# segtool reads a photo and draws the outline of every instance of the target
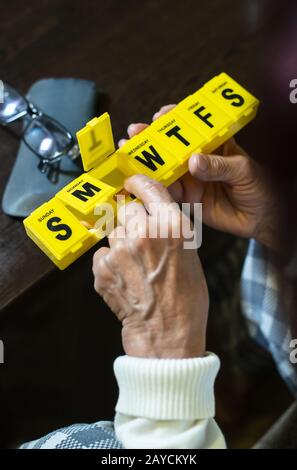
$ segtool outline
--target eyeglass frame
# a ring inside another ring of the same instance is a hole
[[[40,160],[38,167],[41,173],[45,173],[48,166],[55,166],[55,164],[59,162],[66,156],[73,161],[77,159],[80,155],[79,147],[73,134],[59,121],[42,111],[14,87],[10,83],[2,81],[4,91],[3,96],[5,99],[5,85],[8,85],[12,89],[24,100],[27,105],[27,109],[8,119],[4,122],[0,121],[0,125],[15,136],[20,138],[25,144]],[[32,121],[39,119],[41,122],[43,117],[47,118],[50,121],[57,124],[65,134],[70,141],[69,143],[62,153],[52,158],[47,158],[43,156],[30,146],[24,138],[26,132]],[[8,126],[19,119],[24,119],[25,116],[29,116],[31,120],[23,130],[21,135],[19,135]],[[5,105],[5,101],[3,100],[1,104]]]

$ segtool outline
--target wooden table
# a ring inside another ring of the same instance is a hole
[[[149,121],[152,115],[161,105],[178,101],[198,88],[216,73],[226,71],[261,98],[263,85],[263,64],[275,31],[285,27],[292,2],[272,2],[268,0],[166,0],[84,1],[69,0],[33,1],[11,0],[1,7],[0,22],[0,45],[1,79],[8,81],[24,93],[35,80],[46,77],[77,77],[95,80],[112,98],[110,110],[116,139],[125,136],[127,125],[132,122]],[[111,415],[115,394],[109,390],[114,386],[111,368],[111,360],[119,351],[119,326],[92,291],[91,254],[87,254],[64,273],[59,273],[48,260],[25,235],[21,221],[9,217],[0,212],[0,336],[5,340],[6,364],[0,367],[0,390],[9,404],[0,411],[2,428],[9,423],[11,427],[2,438],[4,442],[31,437],[64,422],[82,419],[97,419]],[[0,187],[2,192],[14,162],[19,143],[0,130]],[[241,133],[241,139],[252,152],[260,135],[254,122]],[[100,354],[106,353],[106,367],[97,364],[98,353],[93,342],[97,339],[101,346]],[[51,383],[53,395],[46,403],[41,398]],[[84,351],[78,352],[77,343],[82,337]],[[44,426],[44,415],[53,416]],[[89,329],[94,330],[89,342],[87,338]],[[40,379],[37,386],[36,373]],[[55,385],[60,381],[60,389]]]

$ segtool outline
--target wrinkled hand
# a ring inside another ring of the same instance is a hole
[[[205,277],[196,250],[183,248],[183,238],[173,238],[174,230],[179,227],[185,217],[166,189],[159,183],[143,175],[135,175],[126,180],[125,189],[142,200],[144,206],[134,201],[126,206],[122,206],[118,213],[118,226],[109,236],[110,248],[102,247],[94,254],[93,271],[95,278],[95,290],[101,295],[122,324],[122,342],[126,354],[137,357],[158,358],[185,358],[203,356],[205,352],[205,339],[209,300]],[[159,227],[167,221],[171,221],[169,227],[169,236],[165,238],[156,238],[148,237],[148,227]],[[136,212],[137,232],[131,229],[131,219],[128,215]],[[167,217],[168,210],[173,205],[173,217]]]
[[[193,154],[189,160],[189,173],[173,184],[169,190],[175,200],[179,202],[203,202],[203,222],[213,228],[243,237],[254,238],[263,244],[274,249],[278,249],[278,237],[276,231],[281,210],[277,199],[261,167],[247,155],[245,151],[233,139],[229,139],[217,152],[221,155],[211,155]],[[147,128],[147,123],[131,124],[128,128],[128,134],[130,138]],[[153,116],[154,120],[173,109],[176,105],[168,105],[163,107]],[[124,144],[123,139],[119,144]]]

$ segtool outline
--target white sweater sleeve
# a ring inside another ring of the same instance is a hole
[[[220,365],[218,357],[210,352],[204,358],[179,359],[146,359],[124,356],[118,357],[113,365],[119,388],[119,398],[116,406],[115,427],[116,435],[125,448],[186,449],[219,448],[226,448],[225,439],[213,418],[215,413],[214,382]]]

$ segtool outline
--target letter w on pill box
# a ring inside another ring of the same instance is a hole
[[[109,203],[115,206],[116,195],[122,191],[125,179],[134,174],[141,173],[149,176],[168,186],[187,172],[188,159],[193,152],[212,152],[237,132],[255,117],[259,103],[256,98],[225,73],[221,73],[213,78],[198,90],[179,103],[172,111],[156,120],[145,131],[129,140],[121,149],[115,150],[111,124],[108,113],[93,119],[81,130],[77,134],[83,165],[85,172],[57,193],[55,197],[38,208],[24,220],[25,229],[28,235],[51,260],[62,270],[67,267],[100,240],[99,232],[88,230],[82,221],[86,222],[92,226],[101,217],[100,206]]]

